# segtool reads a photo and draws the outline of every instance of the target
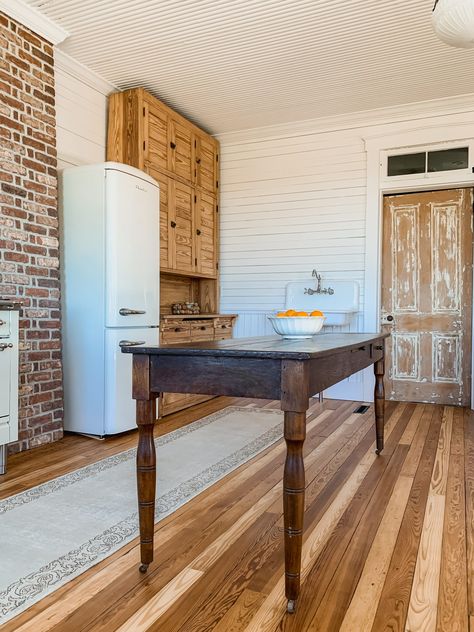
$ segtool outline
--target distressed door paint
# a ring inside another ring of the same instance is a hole
[[[388,196],[384,198],[382,317],[383,329],[391,331],[392,335],[388,342],[386,379],[388,398],[401,401],[427,402],[456,405],[469,405],[471,388],[472,253],[472,189],[457,189]],[[387,317],[393,316],[393,322],[387,321]]]

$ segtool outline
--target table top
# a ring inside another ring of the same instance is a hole
[[[386,333],[322,333],[308,339],[294,340],[283,339],[279,336],[270,336],[185,343],[179,343],[163,345],[123,347],[122,351],[126,353],[154,355],[162,355],[232,357],[256,357],[263,358],[305,360],[329,356],[380,341],[390,335]]]

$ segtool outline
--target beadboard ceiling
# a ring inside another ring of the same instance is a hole
[[[213,133],[219,133],[452,96],[474,92],[474,51],[450,48],[437,40],[431,29],[432,0],[26,0],[71,34],[60,46],[62,50],[84,64],[121,89],[143,85],[171,106]]]

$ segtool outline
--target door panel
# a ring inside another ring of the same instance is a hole
[[[169,209],[168,186],[168,182],[169,178],[149,165],[146,170],[152,177],[158,181],[160,190],[160,227],[159,231],[160,239],[160,268],[168,268],[172,265],[169,259],[170,252],[169,247],[169,234],[170,230]]]
[[[202,192],[198,192],[195,212],[196,214],[196,247],[197,269],[199,273],[216,276],[216,203],[213,197]]]
[[[145,102],[145,123],[144,130],[145,148],[144,157],[145,161],[155,168],[165,171],[169,169],[169,118],[166,111],[157,106],[156,102]]]
[[[113,327],[155,325],[159,320],[159,189],[150,183],[122,172],[107,169],[106,174],[106,301],[106,325]],[[141,314],[124,316],[120,314],[120,309],[130,309],[145,312]]]
[[[171,119],[170,124],[170,159],[171,163],[169,168],[175,175],[191,183],[194,175],[192,161],[192,134],[190,126],[185,125],[176,120]]]
[[[193,192],[190,186],[178,182],[169,180],[169,185],[170,207],[170,226],[171,234],[170,241],[172,269],[183,272],[194,272],[195,268],[194,263],[195,256],[194,251],[194,231],[193,208]]]
[[[7,417],[10,411],[10,399],[11,377],[11,367],[12,349],[7,347],[2,351],[0,349],[0,418],[4,416],[4,421],[8,421]]]
[[[472,253],[472,191],[465,189],[387,196],[384,200],[383,265],[382,282],[382,327],[392,333],[387,345],[387,368],[388,398],[403,401],[415,401],[457,405],[469,405],[471,388]]]
[[[210,137],[198,136],[196,140],[197,142],[197,184],[206,191],[212,194],[216,194],[217,184],[217,163],[216,159],[217,155],[217,147],[215,142]]]

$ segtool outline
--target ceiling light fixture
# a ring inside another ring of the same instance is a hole
[[[462,48],[469,48],[474,47],[474,0],[435,0],[432,16],[432,21],[435,32],[442,41],[452,46]]]

